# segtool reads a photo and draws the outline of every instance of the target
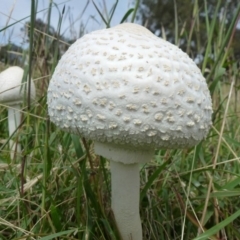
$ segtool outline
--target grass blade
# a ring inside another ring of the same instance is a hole
[[[40,238],[39,240],[49,240],[54,239],[60,237],[66,236],[78,230],[76,229],[71,229],[73,230],[69,230],[56,233],[49,235],[45,237]]]
[[[134,8],[132,8],[128,10],[125,14],[120,22],[121,23],[125,22],[125,21],[130,15],[134,10]]]
[[[233,214],[232,215],[221,222],[213,227],[209,229],[197,237],[192,240],[205,240],[209,238],[218,232],[229,224],[231,224],[234,220],[240,216],[240,210],[239,210]]]
[[[140,194],[140,202],[142,202],[143,198],[144,198],[148,190],[151,186],[154,181],[165,168],[168,163],[168,161],[164,162],[161,166],[160,165],[157,169],[150,177],[148,180],[148,181],[145,185]]]

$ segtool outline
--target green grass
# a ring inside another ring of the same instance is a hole
[[[14,138],[22,144],[22,152],[11,161],[8,147],[7,112],[5,106],[0,106],[0,240],[19,239],[39,239],[43,240],[58,239],[82,239],[86,240],[119,239],[110,206],[111,189],[110,184],[109,164],[107,160],[94,155],[92,142],[62,131],[49,122],[46,104],[46,92],[48,84],[59,57],[59,47],[66,47],[70,44],[59,35],[64,9],[59,8],[59,28],[52,37],[49,29],[37,31],[34,23],[35,9],[33,4],[31,10],[31,19],[29,29],[30,46],[26,53],[21,53],[30,60],[25,72],[33,76],[37,89],[37,99],[31,103],[26,101],[23,107],[22,116],[23,122]],[[234,27],[240,11],[239,3],[228,28],[223,20],[218,20],[219,5],[217,6],[214,15],[211,19],[206,13],[205,20],[208,37],[205,42],[199,44],[199,49],[207,49],[200,67],[208,82],[213,100],[213,126],[207,138],[194,148],[181,150],[156,150],[154,159],[148,164],[141,167],[141,216],[143,228],[144,238],[153,240],[166,239],[172,240],[229,239],[240,239],[240,146],[239,67],[234,60],[228,64],[227,58],[234,59],[231,44],[231,37],[234,33]],[[188,43],[187,52],[191,50],[190,43],[193,35],[198,33],[200,17],[197,0],[193,7],[193,21],[190,29],[181,29],[179,36],[175,36],[176,43],[184,36]],[[108,16],[100,15],[109,28],[117,3]],[[128,19],[134,21],[136,10],[131,9],[123,16],[123,20]],[[177,9],[175,5],[175,33],[179,33]],[[0,69],[8,68],[8,64],[3,64]],[[209,9],[205,1],[205,13]],[[100,14],[102,9],[96,4]],[[7,25],[2,31],[12,27]],[[210,59],[212,54],[215,60]],[[48,20],[51,14],[50,8]]]

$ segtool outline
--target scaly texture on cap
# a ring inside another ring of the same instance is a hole
[[[8,105],[12,105],[17,104],[22,102],[24,98],[24,92],[25,88],[23,83],[22,82],[24,71],[23,69],[17,66],[13,66],[8,68],[0,73],[0,103]],[[33,83],[31,85],[31,99],[35,99],[35,87]]]
[[[195,145],[206,136],[211,125],[212,104],[208,88],[205,80],[196,64],[181,50],[176,46],[162,39],[157,37],[145,28],[136,24],[125,23],[112,28],[96,31],[86,35],[75,42],[62,57],[57,66],[50,82],[48,92],[48,109],[51,121],[61,128],[68,131],[96,141],[117,144],[139,148],[183,148]]]

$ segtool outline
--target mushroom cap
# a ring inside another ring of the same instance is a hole
[[[24,95],[25,87],[25,83],[22,82],[24,71],[23,69],[17,66],[13,66],[8,68],[0,73],[0,103],[2,103],[10,106],[11,105],[17,104],[23,102],[25,94]],[[34,99],[36,94],[34,82],[31,82],[31,99]]]
[[[59,127],[65,130],[99,142],[118,144],[126,146],[144,149],[151,148],[183,148],[195,145],[206,136],[211,125],[212,103],[208,88],[205,80],[196,64],[178,47],[156,36],[140,25],[125,23],[112,28],[95,31],[82,37],[75,42],[61,58],[55,70],[49,85],[47,100],[50,119]]]

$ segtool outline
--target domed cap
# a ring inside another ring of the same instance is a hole
[[[22,102],[24,98],[24,88],[25,90],[24,84],[22,82],[24,71],[23,69],[17,66],[13,66],[8,68],[0,73],[0,103],[4,104],[9,105],[17,104]],[[32,81],[31,88],[31,99],[35,99],[35,87],[33,82]]]
[[[145,28],[136,24],[125,23],[112,28],[96,31],[86,35],[75,42],[62,57],[57,66],[50,82],[48,92],[48,109],[51,121],[61,128],[99,142],[106,142],[142,148],[183,148],[195,145],[206,136],[211,125],[212,104],[208,88],[205,80],[196,64],[181,50],[176,46],[162,39],[157,37]]]

